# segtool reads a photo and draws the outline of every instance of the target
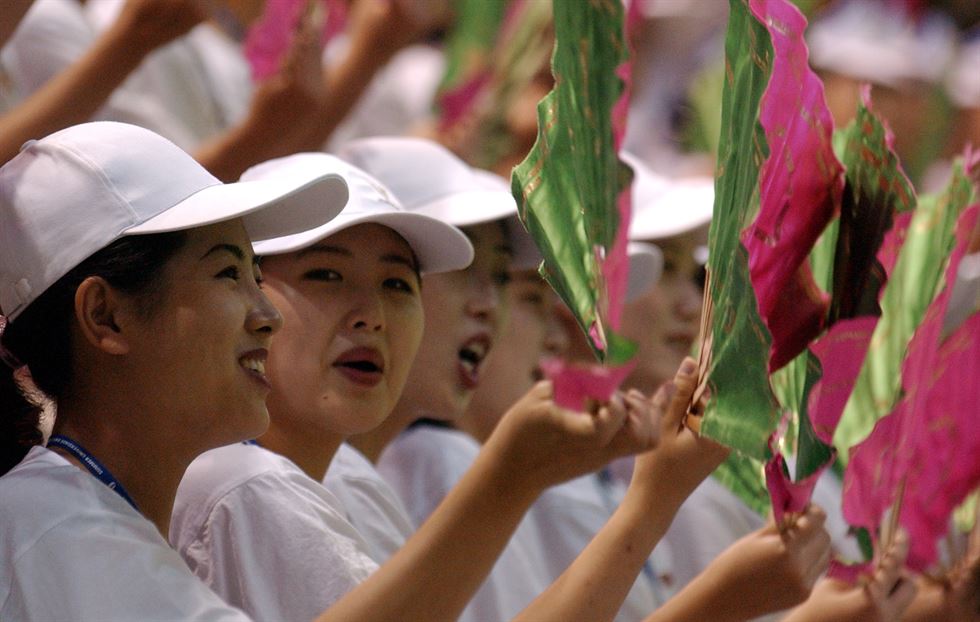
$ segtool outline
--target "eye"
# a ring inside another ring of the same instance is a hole
[[[321,281],[325,282],[336,281],[341,281],[342,277],[340,273],[334,270],[328,269],[314,269],[304,273],[302,278],[305,280]]]
[[[261,269],[259,268],[258,264],[253,264],[253,277],[256,284],[261,288],[262,284],[264,283],[264,279],[262,275]]]
[[[241,278],[240,271],[238,266],[228,266],[219,272],[216,276],[216,278],[229,278],[237,282]]]
[[[508,285],[511,281],[511,274],[507,271],[499,271],[493,273],[492,277],[495,284],[499,286],[504,286]]]
[[[545,302],[544,296],[537,292],[528,292],[520,296],[521,301],[529,305],[536,306],[543,306]]]
[[[415,289],[409,282],[401,278],[394,277],[386,279],[382,284],[387,288],[414,294],[415,293]]]

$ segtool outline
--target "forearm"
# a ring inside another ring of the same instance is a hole
[[[254,165],[267,160],[292,154],[303,150],[297,127],[302,120],[290,127],[284,127],[253,114],[240,123],[202,145],[194,153],[195,158],[216,177],[225,182],[232,182],[237,180],[245,170]]]
[[[113,92],[139,64],[150,49],[135,45],[123,27],[113,27],[100,37],[80,59],[49,81],[40,89],[0,119],[0,160],[5,161],[16,155],[21,145],[28,140],[42,137],[60,129],[89,120],[107,100]]]
[[[748,620],[766,612],[742,611],[742,599],[728,587],[716,561],[694,579],[680,592],[646,618],[643,622],[699,622],[705,620],[716,622],[734,622]]]
[[[491,570],[496,560],[539,491],[521,484],[502,462],[500,455],[485,449],[474,464],[429,518],[403,547],[376,573],[321,616],[321,622],[334,621],[359,622],[369,620],[390,620],[430,622],[456,620]]]
[[[645,491],[642,495],[631,489],[607,523],[563,574],[515,619],[521,621],[565,621],[574,620],[591,621],[613,620],[656,544],[667,530],[677,510],[677,504],[652,503],[644,497],[650,491]]]

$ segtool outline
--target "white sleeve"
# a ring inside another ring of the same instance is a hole
[[[13,560],[5,560],[11,567],[12,589],[0,605],[0,619],[26,622],[60,620],[107,622],[118,620],[220,622],[243,622],[249,619],[243,612],[229,606],[192,574],[176,552],[167,546],[151,524],[137,516],[127,519],[114,516],[112,524],[106,524],[103,514],[88,512],[73,515],[47,531],[28,549]]]
[[[402,501],[416,529],[425,521],[472,464],[480,448],[472,441],[473,448],[469,451],[469,446],[454,442],[453,434],[463,433],[431,429],[421,426],[402,433],[383,452],[377,466],[380,473]]]
[[[35,2],[22,20],[14,34],[3,50],[5,68],[19,95],[26,98],[78,60],[95,41],[96,35],[84,16],[80,5],[72,0],[45,0]]]
[[[225,599],[260,620],[312,620],[368,576],[378,567],[366,553],[367,548],[360,536],[328,501],[329,493],[306,475],[271,472],[253,477],[221,498],[209,513],[198,538],[180,549],[194,571]]]

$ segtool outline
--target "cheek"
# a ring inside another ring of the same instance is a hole
[[[447,291],[443,294],[430,292],[423,296],[424,320],[425,329],[419,356],[428,356],[437,352],[454,351],[459,344],[455,342],[459,338],[460,328],[465,319],[464,306],[458,293]]]
[[[392,371],[391,376],[399,391],[400,391],[413,365],[422,343],[425,320],[421,307],[418,306],[404,309],[388,314],[389,320],[388,342],[389,356]]]
[[[546,331],[546,324],[540,314],[531,309],[529,309],[516,305],[512,307],[510,323],[501,339],[500,344],[502,352],[508,360],[522,361],[525,366],[536,367],[540,358],[543,354]]]

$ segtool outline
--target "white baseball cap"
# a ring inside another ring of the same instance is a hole
[[[956,35],[955,28],[949,19],[936,12],[927,13],[916,20],[901,8],[879,0],[848,0],[840,3],[809,27],[807,35],[811,63],[815,68],[827,70],[859,80],[892,87],[899,87],[909,81],[936,83],[941,79],[954,54]]]
[[[634,175],[632,190],[633,211],[629,235],[631,240],[646,241],[676,236],[698,228],[710,222],[712,216],[714,197],[714,181],[709,177],[691,177],[672,180],[655,173],[634,155],[624,152],[619,157],[632,168]]]
[[[473,248],[467,237],[456,227],[420,213],[406,211],[394,196],[382,183],[358,168],[336,157],[322,153],[301,153],[269,161],[251,168],[242,175],[242,182],[269,179],[304,179],[323,171],[338,171],[347,181],[350,194],[348,203],[337,217],[319,227],[295,234],[254,243],[256,254],[273,255],[298,251],[352,226],[365,223],[376,223],[390,228],[402,236],[418,258],[420,271],[424,273],[434,273],[460,270],[469,265],[473,257]]]
[[[336,172],[322,170],[304,178],[224,184],[173,143],[144,128],[120,123],[94,121],[65,129],[39,140],[27,142],[16,157],[0,168],[0,309],[12,320],[61,277],[96,252],[123,236],[184,230],[241,217],[253,241],[294,233],[319,226],[337,214],[347,201],[347,184]]]
[[[408,211],[421,213],[459,227],[463,227],[503,219],[517,214],[517,205],[507,185],[505,189],[488,188],[472,167],[437,143],[425,139],[409,137],[375,137],[348,142],[338,150],[338,156],[362,169],[385,184]]]
[[[962,46],[952,67],[946,79],[946,91],[952,101],[960,108],[980,108],[980,34],[976,34],[974,38]]]

